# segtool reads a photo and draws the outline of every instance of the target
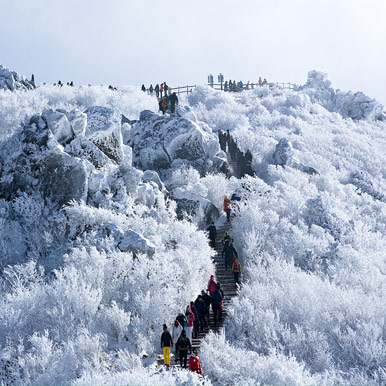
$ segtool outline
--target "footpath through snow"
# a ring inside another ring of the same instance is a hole
[[[233,298],[238,296],[238,289],[232,273],[231,264],[226,269],[224,257],[222,256],[223,246],[222,241],[226,232],[232,237],[232,227],[231,222],[227,222],[224,215],[217,220],[218,227],[215,248],[216,253],[214,260],[216,270],[214,275],[216,283],[220,283],[224,293],[222,309],[222,319],[216,318],[216,324],[212,306],[210,307],[209,316],[209,325],[205,326],[202,332],[199,332],[197,337],[192,339],[192,353],[196,350],[199,353],[201,342],[209,332],[221,333],[224,328],[225,319],[227,315],[227,311]],[[237,163],[233,161],[229,152],[227,152],[227,161],[230,168],[230,176],[239,178],[239,172]],[[182,367],[182,363],[177,364],[177,359],[179,358],[174,357],[170,364],[170,368],[175,369]],[[164,363],[162,355],[158,355],[157,360],[160,367]],[[189,352],[188,357],[188,363],[191,356]]]

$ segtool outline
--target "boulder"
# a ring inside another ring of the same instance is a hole
[[[118,248],[123,252],[131,252],[136,255],[141,254],[145,254],[152,257],[155,253],[155,248],[150,241],[140,235],[136,232],[132,230],[127,230],[123,235],[118,243]]]
[[[220,149],[217,137],[207,125],[203,123],[199,124],[186,118],[175,115],[169,116],[160,116],[145,109],[141,114],[139,120],[132,126],[130,144],[133,149],[133,161],[144,169],[157,171],[169,168],[175,159],[180,159],[195,162],[205,159],[210,160],[216,156]]]
[[[116,111],[104,107],[94,106],[87,109],[85,112],[87,116],[86,137],[93,143],[106,155],[111,159],[118,163],[125,159],[126,154],[123,148],[123,143],[121,129],[120,116]]]
[[[27,90],[32,89],[36,87],[33,80],[30,81],[23,76],[20,75],[14,71],[11,71],[7,68],[1,65],[0,66],[0,89],[3,89],[12,91],[17,90]]]
[[[290,141],[285,138],[281,138],[277,145],[276,146],[273,155],[272,154],[273,164],[276,165],[284,166],[286,165],[292,160],[293,156],[293,147]]]
[[[83,201],[87,201],[88,179],[88,174],[83,162],[65,153],[51,153],[43,162],[43,170],[41,176],[42,179],[40,188],[44,197],[49,198],[60,206],[67,204],[70,200]]]
[[[145,170],[142,177],[143,182],[151,182],[149,181],[155,182],[161,192],[164,188],[164,186],[157,172],[150,170]]]
[[[87,122],[87,114],[84,113],[77,109],[73,109],[67,116],[73,131],[75,137],[82,137],[84,136],[86,132]]]
[[[72,141],[65,147],[65,151],[72,156],[87,160],[89,162],[96,168],[101,168],[107,164],[110,160],[99,148],[90,141],[84,137],[78,137]]]
[[[53,134],[55,138],[60,144],[64,145],[72,140],[74,136],[74,134],[69,121],[64,113],[56,111],[51,109],[43,112],[42,119],[45,121],[48,128]]]

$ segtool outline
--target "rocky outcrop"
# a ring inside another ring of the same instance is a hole
[[[128,230],[121,236],[121,240],[118,243],[118,248],[123,252],[131,252],[135,255],[141,254],[145,254],[151,257],[155,254],[155,247],[151,243],[151,242],[136,232],[132,230]]]
[[[43,168],[41,176],[41,187],[44,197],[49,198],[61,206],[73,200],[87,202],[88,180],[88,174],[84,165],[80,160],[65,153],[52,153],[43,162]]]
[[[133,150],[133,161],[143,169],[155,170],[168,169],[174,161],[179,159],[186,160],[196,168],[203,172],[212,167],[213,167],[213,161],[220,150],[217,137],[207,125],[202,123],[199,124],[189,119],[177,115],[167,116],[161,116],[150,111],[146,110],[140,114],[140,120],[133,124],[131,131],[131,136],[128,144],[132,146]]]
[[[0,64],[0,89],[11,90],[9,91],[20,90],[28,90],[36,88],[34,80],[32,75],[31,80],[26,79],[24,76],[20,75],[14,71],[12,71],[5,67]]]

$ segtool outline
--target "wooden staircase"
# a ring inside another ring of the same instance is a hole
[[[231,227],[231,223],[226,222],[225,224],[217,229],[217,236],[215,248],[216,254],[214,258],[215,266],[216,266],[215,279],[216,283],[220,283],[222,289],[224,293],[222,316],[222,321],[217,316],[217,325],[214,324],[214,316],[212,308],[210,306],[209,321],[209,326],[205,327],[202,332],[200,332],[196,338],[192,337],[192,351],[200,349],[201,342],[209,331],[220,332],[223,328],[224,323],[232,298],[238,296],[237,290],[237,286],[235,283],[231,269],[231,264],[226,271],[225,268],[225,259],[221,257],[223,248],[222,242],[225,232],[228,232],[232,238]],[[239,178],[239,170],[236,162],[232,161],[229,151],[227,153],[227,157],[228,163],[232,176]],[[174,350],[172,347],[171,352],[171,360],[170,367],[174,368],[182,365],[179,362],[177,366],[174,356]],[[159,365],[163,364],[163,358],[161,354],[158,359]],[[190,355],[188,354],[188,364]]]

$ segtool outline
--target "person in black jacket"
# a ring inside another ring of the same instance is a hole
[[[171,335],[167,329],[167,325],[165,323],[163,326],[163,332],[161,336],[161,348],[163,348],[164,365],[169,366],[170,364],[170,349],[171,345],[173,348],[173,340],[171,336]]]
[[[156,84],[155,89],[154,87],[155,94],[156,92],[156,97],[159,98],[160,89],[159,84]]]
[[[202,298],[205,304],[206,308],[205,313],[206,325],[209,326],[209,311],[211,303],[212,303],[212,299],[210,295],[208,295],[204,290],[200,293],[202,293]]]
[[[185,331],[187,324],[187,320],[184,314],[180,312],[176,318],[180,324],[183,328]]]
[[[180,337],[177,342],[176,346],[179,352],[179,358],[181,365],[182,368],[183,364],[183,360],[184,362],[184,366],[186,369],[187,365],[187,361],[188,347],[190,351],[191,354],[192,352],[192,348],[190,340],[186,337],[186,332],[187,331],[183,330]]]
[[[200,332],[203,332],[203,329],[205,325],[205,322],[206,306],[201,295],[198,295],[198,296],[195,302],[195,307],[197,311],[199,323],[200,325]]]
[[[226,242],[225,241],[222,253],[222,258],[226,259],[225,260],[225,270],[229,269],[228,268],[228,266],[231,267],[232,263],[232,258],[235,254],[236,257],[238,257],[236,249],[234,248],[232,240],[230,240]]]
[[[212,221],[210,225],[207,229],[208,233],[209,232],[210,245],[214,250],[216,243],[217,231],[213,221]]]
[[[178,98],[175,92],[173,92],[169,98],[170,106],[170,112],[173,113],[175,112],[175,106],[178,105]]]
[[[219,320],[221,323],[222,315],[222,309],[221,305],[223,298],[218,286],[219,285],[217,285],[215,290],[212,295],[212,306],[214,317],[214,326],[218,325],[217,324],[217,314],[219,314]]]
[[[199,328],[200,325],[198,312],[193,301],[190,302],[191,313],[192,311],[195,317],[193,324],[193,338],[196,339],[198,338]]]
[[[146,88],[144,84],[143,84],[141,88],[142,91],[145,92],[146,92]]]

